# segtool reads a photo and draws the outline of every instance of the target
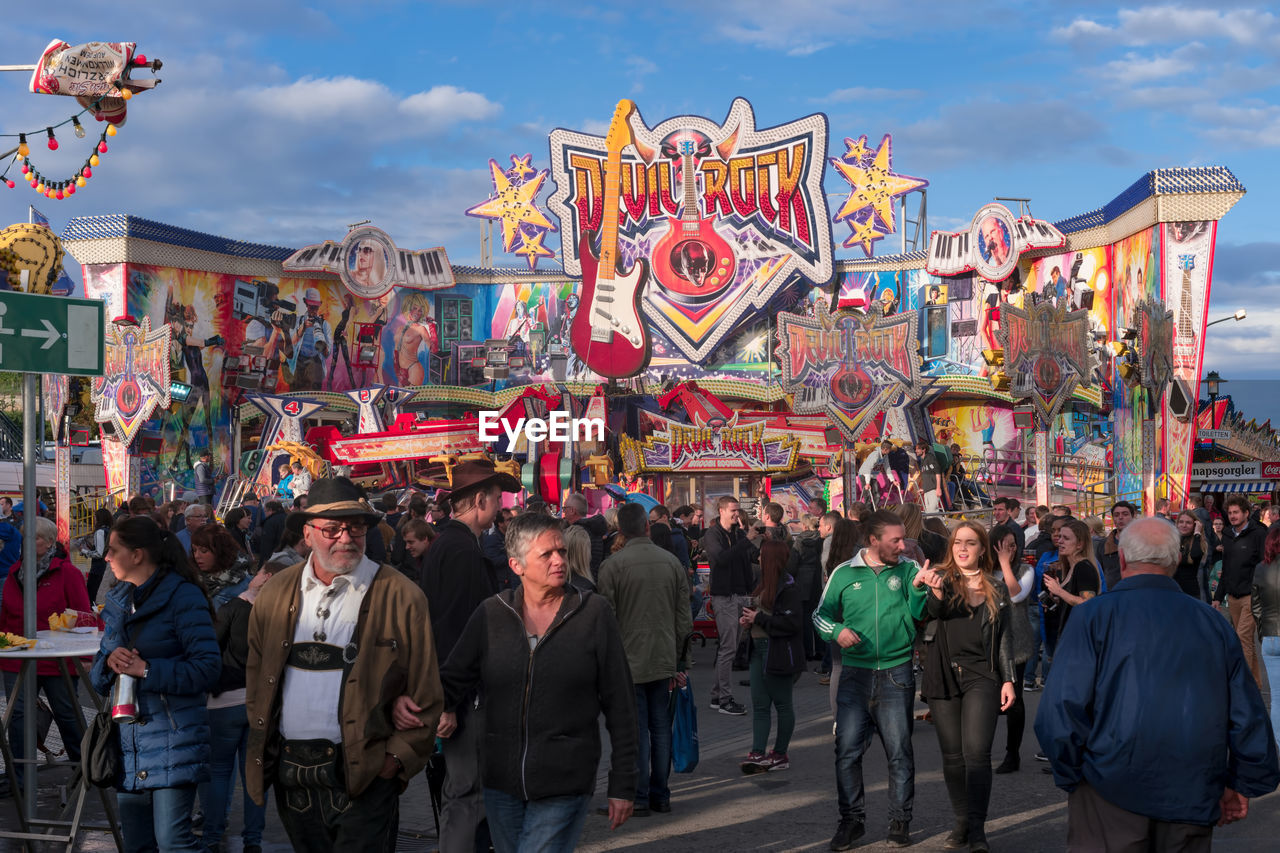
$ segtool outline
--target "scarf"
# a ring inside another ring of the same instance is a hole
[[[231,567],[220,571],[200,574],[203,584],[210,598],[217,596],[223,590],[241,583],[247,575],[247,562],[238,559]]]
[[[55,547],[51,546],[46,552],[43,557],[37,557],[36,564],[36,579],[37,585],[51,572],[52,568],[51,562],[55,552]],[[15,581],[21,586],[23,582],[23,571],[26,563],[20,562],[18,567],[14,571]]]

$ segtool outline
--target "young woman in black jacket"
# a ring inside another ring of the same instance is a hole
[[[760,550],[761,580],[753,595],[756,606],[743,608],[739,623],[751,633],[750,680],[753,711],[753,748],[741,766],[744,773],[760,773],[787,769],[789,765],[787,751],[795,724],[792,690],[796,677],[807,668],[802,636],[803,602],[793,577],[785,571],[793,550],[780,539],[765,539]],[[778,728],[773,751],[765,753],[771,724],[770,707],[777,709]]]
[[[943,564],[934,570],[927,562],[919,577],[930,589],[926,607],[934,621],[925,633],[926,647],[921,691],[930,707],[942,754],[944,779],[956,818],[956,826],[944,842],[944,848],[989,851],[984,830],[992,782],[991,749],[999,713],[1015,702],[1015,664],[1010,624],[1011,605],[1004,581],[994,572],[987,534],[980,525],[965,521],[952,532]]]

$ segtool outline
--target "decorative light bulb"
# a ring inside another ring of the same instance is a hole
[[[19,144],[17,152],[20,157],[26,158],[29,154],[29,146],[28,146],[25,134],[19,133]]]
[[[55,194],[56,199],[60,200],[64,199],[64,190],[58,190]]]
[[[43,183],[37,183],[36,188],[36,192],[43,194],[44,192],[44,187]]]
[[[120,92],[120,96],[123,100],[128,101],[133,97],[133,92],[129,89],[121,86]]]
[[[89,164],[94,167],[99,166],[100,160],[97,154],[93,154],[89,159]]]
[[[30,170],[28,164],[24,163],[21,168],[21,172],[24,174],[28,174]]]
[[[107,153],[108,149],[107,145],[104,141],[99,143],[98,150],[101,153]]]
[[[84,128],[79,121],[77,117],[72,118],[74,132],[77,138],[85,138],[86,132]]]
[[[136,54],[133,58],[133,64],[140,66],[144,66],[149,64],[149,61],[145,54]]]
[[[6,179],[6,184],[8,188],[14,188],[15,184],[15,182],[14,181],[10,179]]]
[[[115,136],[117,133],[117,129],[115,125],[111,123],[106,129],[106,134],[109,136]]]
[[[68,195],[76,193],[76,182],[68,182],[67,186],[65,191]]]
[[[89,167],[85,167],[81,173],[83,177],[87,179],[92,177],[92,171]]]
[[[75,183],[78,187],[82,187],[86,186],[87,182],[85,176],[81,176],[77,178]]]
[[[59,145],[54,135],[52,127],[46,127],[47,139],[47,145],[50,150],[58,150]]]

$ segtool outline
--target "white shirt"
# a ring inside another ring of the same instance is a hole
[[[312,478],[309,472],[305,468],[301,471],[294,474],[290,485],[292,493],[295,498],[302,495],[306,495],[311,487],[312,483]]]
[[[293,640],[294,644],[321,642],[316,638],[320,631],[325,635],[324,643],[344,649],[353,639],[362,600],[379,568],[379,564],[365,557],[352,573],[336,577],[328,587],[317,580],[312,567],[312,557],[308,557],[302,573],[298,619]],[[342,740],[339,703],[344,672],[342,668],[323,671],[305,670],[286,665],[283,682],[280,732],[285,739],[325,739],[336,743]],[[327,609],[328,617],[320,615]]]

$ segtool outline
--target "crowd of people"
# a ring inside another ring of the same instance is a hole
[[[633,817],[671,812],[672,692],[686,685],[694,620],[712,623],[719,642],[710,683],[711,710],[752,719],[743,774],[786,771],[796,719],[793,686],[812,665],[829,689],[835,751],[836,850],[851,850],[868,831],[862,759],[875,736],[888,758],[888,844],[910,845],[916,775],[912,739],[917,699],[928,705],[954,819],[945,847],[985,852],[993,773],[1020,773],[1028,691],[1045,690],[1034,727],[1045,769],[1068,794],[1071,849],[1113,849],[1116,838],[1158,849],[1207,850],[1213,826],[1246,817],[1249,801],[1280,786],[1280,523],[1280,509],[1230,497],[1222,509],[1196,501],[1175,517],[1158,504],[1149,518],[1123,500],[1111,507],[1111,531],[1064,506],[1022,507],[1014,497],[995,498],[990,527],[967,520],[950,526],[913,503],[875,511],[855,502],[845,515],[814,499],[797,520],[767,501],[750,517],[735,496],[720,496],[708,521],[699,507],[623,505],[592,514],[583,495],[568,495],[557,518],[545,504],[503,507],[519,482],[481,460],[457,465],[447,494],[387,493],[374,506],[362,488],[343,477],[316,478],[292,505],[249,497],[217,522],[199,494],[162,504],[134,496],[115,515],[103,509],[77,546],[90,563],[87,576],[71,562],[50,519],[37,519],[35,543],[38,619],[102,602],[103,638],[90,675],[93,689],[108,696],[122,675],[138,679],[138,718],[119,727],[122,762],[116,786],[127,850],[217,850],[234,828],[249,853],[261,849],[269,796],[296,850],[394,850],[401,792],[429,763],[441,768],[440,850],[573,850],[588,813],[602,754],[600,719],[608,732],[609,771],[603,815],[614,830]],[[81,730],[74,697],[57,671],[40,669],[37,678],[71,759],[78,760]],[[0,630],[21,631],[24,583],[19,536],[0,595]],[[9,741],[20,758],[25,700],[14,709]],[[999,717],[1007,717],[1003,762],[991,767]],[[238,778],[244,793],[241,826],[227,826]],[[738,667],[747,670],[748,705],[734,698]],[[17,665],[0,661],[7,695],[14,690]],[[1270,717],[1258,688],[1271,684]]]

